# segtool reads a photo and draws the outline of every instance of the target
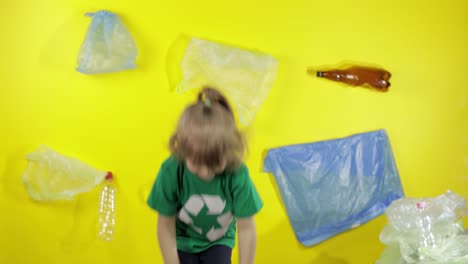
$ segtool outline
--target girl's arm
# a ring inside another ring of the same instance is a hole
[[[165,264],[179,264],[176,242],[176,229],[175,224],[176,222],[175,217],[169,217],[158,214],[158,225],[157,232],[159,244],[161,249],[164,261]]]
[[[254,262],[256,247],[256,229],[255,222],[253,217],[249,217],[247,218],[238,218],[237,221],[238,228],[239,246],[239,264],[253,264]]]

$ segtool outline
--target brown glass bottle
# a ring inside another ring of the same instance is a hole
[[[353,66],[348,68],[342,69],[337,69],[318,71],[313,70],[309,69],[310,74],[316,73],[316,77],[325,78],[330,80],[342,82],[352,86],[361,86],[369,88],[373,88],[379,91],[385,92],[388,91],[390,84],[389,80],[391,76],[390,72],[385,70],[376,68],[368,67],[357,66]]]

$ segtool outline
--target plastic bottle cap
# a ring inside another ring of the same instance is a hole
[[[111,181],[112,179],[113,181],[113,176],[112,172],[108,172],[106,176],[105,175],[105,180]]]
[[[426,202],[418,202],[416,205],[418,209],[424,209],[426,206],[427,205]]]

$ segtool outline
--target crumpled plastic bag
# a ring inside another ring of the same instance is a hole
[[[240,123],[246,126],[251,123],[261,106],[274,82],[277,73],[278,63],[275,58],[267,54],[248,50],[196,38],[191,38],[187,46],[181,63],[182,75],[182,80],[177,88],[178,92],[182,93],[187,90],[200,88],[204,86],[211,86],[215,87],[224,93],[232,103],[237,113]]]
[[[306,246],[312,246],[340,233],[358,226],[384,213],[386,208],[395,200],[401,198],[404,194],[388,137],[384,129],[355,135],[348,137],[312,143],[300,144],[281,147],[269,150],[264,161],[264,171],[273,173],[274,177],[287,211],[289,219],[298,241]]]
[[[464,198],[448,190],[447,192],[436,197],[416,198],[406,198],[400,199],[392,203],[388,208],[386,212],[388,223],[382,231],[380,235],[380,240],[388,246],[376,263],[381,264],[392,264],[397,263],[406,264],[410,263],[451,264],[464,264],[468,263],[468,235],[464,234],[462,218],[467,215],[466,202]]]
[[[33,200],[40,201],[70,200],[76,195],[80,193],[88,192],[101,183],[106,176],[107,172],[96,169],[74,158],[62,155],[51,149],[46,146],[42,145],[35,151],[26,155],[28,163],[26,168],[22,176],[22,180],[25,188],[28,193]]]
[[[86,37],[81,47],[78,57],[78,64],[77,71],[86,74],[108,73],[113,72],[136,68],[135,62],[138,52],[136,44],[130,33],[117,15],[104,10],[93,13],[87,13],[86,16],[93,18],[87,32]]]

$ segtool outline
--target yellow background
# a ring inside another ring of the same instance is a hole
[[[357,264],[372,263],[381,253],[384,247],[377,237],[387,221],[384,216],[311,248],[302,247],[296,240],[289,224],[272,176],[262,172],[262,156],[268,148],[340,137],[385,127],[389,135],[405,191],[408,196],[436,196],[450,189],[468,198],[468,2],[462,0],[432,1],[385,0],[327,1],[232,1],[68,0],[3,0],[0,10],[1,58],[0,103],[0,263],[140,263],[161,263],[156,236],[156,215],[145,204],[145,199],[160,164],[168,154],[167,142],[181,110],[193,98],[193,94],[178,95],[168,84],[166,54],[173,41],[183,34],[261,50],[279,58],[279,69],[277,79],[252,126],[246,130],[250,151],[246,161],[266,205],[257,218],[258,230],[257,263]],[[114,172],[119,183],[118,214],[115,240],[110,243],[96,241],[94,228],[97,206],[97,191],[85,194],[70,203],[43,204],[31,202],[19,179],[26,165],[24,156],[41,144],[45,144],[61,153],[75,157],[97,168]],[[77,54],[90,21],[83,13],[107,8],[120,15],[139,46],[138,70],[89,77],[75,71]],[[346,61],[377,64],[393,73],[389,93],[379,93],[360,88],[352,88],[306,75],[308,66],[338,65]],[[234,251],[234,264],[238,260]]]

